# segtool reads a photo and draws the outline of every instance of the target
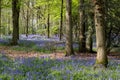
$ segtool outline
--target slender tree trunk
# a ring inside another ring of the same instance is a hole
[[[108,0],[105,0],[105,4],[104,5],[105,5],[105,33],[106,33],[106,49],[107,49],[107,54],[109,54],[110,51],[110,48],[111,48],[111,32],[112,32],[113,26],[112,26],[112,22],[109,23],[109,19],[108,19],[108,2],[109,2]],[[108,29],[108,28],[110,28]],[[109,25],[108,25],[109,24]]]
[[[63,26],[63,0],[61,0],[61,12],[60,17],[61,15],[60,24],[60,29],[59,38],[61,41],[62,37],[62,33],[63,34],[62,30]]]
[[[92,31],[92,27],[90,25],[88,28],[88,32],[86,40],[86,46],[87,52],[93,53],[91,52],[93,52],[92,49],[92,45],[93,41],[92,40],[92,36],[93,32]]]
[[[86,37],[86,50],[87,50],[87,52],[90,52],[91,53],[93,52],[92,48],[93,48],[93,39],[92,39],[92,35],[93,35],[94,31],[93,27],[94,27],[94,20],[93,20],[94,19],[94,13],[91,12],[91,13],[89,13],[90,14],[90,16],[88,20],[90,21],[90,24],[88,25],[87,37]],[[90,26],[89,26],[90,25]]]
[[[66,56],[74,55],[74,53],[72,43],[73,43],[72,38],[72,13],[71,12],[72,0],[66,0],[66,49],[65,47],[66,52]]]
[[[13,25],[13,30],[12,43],[10,44],[15,45],[19,44],[18,43],[17,41],[19,40],[19,15],[20,9],[19,0],[12,0],[12,11]]]
[[[49,8],[50,6],[49,5],[49,1],[48,3],[48,10],[47,23],[47,37],[50,38],[50,13],[49,10],[50,12]]]
[[[6,18],[7,22],[7,24],[6,27],[7,25],[5,32],[6,32],[5,35],[8,35],[9,31],[9,17]],[[9,15],[9,12],[5,12],[7,13],[6,16]],[[7,10],[6,9],[6,11],[7,11]]]
[[[29,26],[29,11],[27,9],[27,14],[26,25],[26,35],[28,38]]]
[[[34,25],[34,12],[32,15],[32,34],[35,34]]]
[[[80,29],[79,42],[79,52],[86,52],[86,42],[85,29],[85,15],[84,4],[84,0],[80,0],[80,7],[79,11],[80,17],[80,25],[79,23]]]
[[[50,14],[48,12],[48,16],[47,20],[48,18],[47,23],[47,28],[48,26],[47,31],[47,37],[50,38]]]
[[[8,25],[9,23],[8,28],[8,35],[11,35],[11,29],[10,31],[11,25],[10,27],[11,21],[11,17],[9,17],[8,20]]]
[[[2,5],[1,7],[2,3],[2,0],[0,0],[0,38],[2,33],[1,30],[1,13]]]
[[[26,17],[27,15],[26,19],[27,17],[26,22],[26,35],[28,38],[29,30],[29,16],[30,18],[29,13],[29,6],[30,2],[28,0],[27,2],[27,13]]]
[[[36,31],[39,27],[39,23],[40,15],[40,10],[39,12],[40,8],[41,7],[36,8],[39,9],[37,11],[37,15],[36,19],[37,21],[37,25],[35,26],[36,28],[35,29]],[[36,33],[37,35],[37,32]]]
[[[108,61],[107,56],[105,42],[106,44],[105,33],[105,25],[104,21],[105,23],[104,12],[105,14],[104,7],[104,0],[94,0],[95,10],[95,21],[96,35],[97,49],[97,54],[95,67],[97,67],[102,68],[100,67],[104,68],[102,67],[107,67]]]
[[[35,34],[34,27],[34,14],[32,14],[32,34]]]
[[[36,30],[39,29],[40,25],[40,17],[41,11],[41,7],[40,6],[36,9],[38,9],[37,12],[37,25]]]
[[[34,27],[34,12],[33,10],[32,17],[32,22],[31,20],[32,26],[32,34],[35,34]],[[32,0],[32,9],[34,9],[34,2],[36,1]]]
[[[26,34],[26,15],[24,7],[21,8],[22,12],[22,16],[21,14],[22,17],[23,27],[23,34]]]

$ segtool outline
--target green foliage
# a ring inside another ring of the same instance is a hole
[[[111,50],[111,52],[114,52],[119,53],[120,51],[120,47],[113,47]]]
[[[2,8],[11,8],[11,1],[13,0],[2,0]]]
[[[58,34],[59,30],[58,26],[53,26],[51,30],[52,34],[54,35]]]
[[[54,41],[53,43],[46,42],[45,45],[41,46],[43,47],[38,46],[35,44],[31,42],[28,42],[24,41],[23,43],[19,43],[19,45],[17,46],[11,46],[12,51],[13,50],[20,51],[24,51],[31,52],[32,51],[36,52],[49,53],[56,51],[57,47],[56,49]],[[26,44],[27,43],[29,44]],[[59,51],[59,48],[58,49]]]
[[[45,35],[47,30],[48,29],[40,29],[36,31],[38,33],[42,35]]]

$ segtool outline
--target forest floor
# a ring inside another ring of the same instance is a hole
[[[67,57],[65,57],[65,53],[61,52],[57,52],[49,53],[49,54],[37,52],[31,51],[32,52],[20,51],[12,50],[11,51],[10,46],[0,46],[0,53],[5,55],[13,59],[18,58],[27,58],[34,57],[43,58],[58,59],[83,59],[87,60],[88,59],[95,59],[96,55],[96,53],[76,53],[76,55],[72,56],[74,55]],[[108,56],[108,58],[116,61],[120,63],[120,53],[110,53]]]
[[[64,48],[65,50],[65,41],[59,41],[57,38],[49,39],[41,37],[41,36],[32,35],[27,38],[25,36],[21,36],[19,42],[20,43],[16,46],[13,46],[9,45],[10,41],[10,40],[7,36],[7,39],[0,39],[0,80],[43,80],[67,80],[89,80],[87,79],[94,80],[119,80],[120,78],[120,48],[113,49],[118,52],[114,52],[113,54],[113,52],[108,55],[108,58],[109,62],[107,71],[99,71],[93,69],[93,65],[95,64],[96,53],[77,53],[78,43],[75,42],[73,45],[76,55],[68,56],[70,57],[65,57]],[[95,51],[96,46],[97,45],[93,45]]]
[[[52,59],[57,58],[69,59],[74,58],[79,59],[83,58],[84,59],[95,59],[96,55],[95,53],[75,53],[78,55],[67,57],[65,57],[65,55],[64,51],[60,52],[58,51],[54,51],[51,53],[47,54],[43,52],[37,52],[33,50],[31,52],[28,48],[28,50],[17,50],[11,49],[11,46],[0,46],[0,53],[3,54],[4,54],[12,58],[19,58],[17,57],[21,58],[36,57],[48,57]],[[55,48],[58,47],[62,47],[60,46],[64,47],[65,46],[64,39],[62,40],[64,41],[59,41],[59,38],[58,37],[54,37],[50,38],[49,39],[44,36],[36,35],[30,35],[27,37],[24,35],[20,35],[20,39],[19,43],[23,45],[22,46],[26,47],[33,46],[33,44],[31,46],[31,43],[34,43],[38,48],[39,46],[39,49],[45,47],[43,48],[49,47],[53,47],[53,45],[54,42],[58,44],[54,46]],[[113,53],[113,52],[111,53],[107,56],[111,59],[114,59],[120,61],[120,52],[115,52]],[[6,43],[8,42],[4,39],[0,39],[0,43]],[[76,43],[75,42],[73,46],[74,48],[79,46],[78,45],[77,43]],[[8,40],[12,37],[11,36],[7,36],[4,38],[7,38]],[[94,42],[93,47],[96,47],[95,43]],[[19,48],[18,45],[17,47]],[[50,42],[50,46],[49,44]]]

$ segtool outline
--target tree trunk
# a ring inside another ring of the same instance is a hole
[[[1,8],[2,10],[1,4],[2,6],[2,0],[0,0],[0,38],[2,33],[1,30]]]
[[[32,15],[32,34],[35,34],[35,31],[34,28],[35,30],[34,25],[34,12]]]
[[[93,26],[94,28],[94,22],[93,17],[94,19],[94,13],[92,12],[88,14],[91,14],[88,16],[90,16],[88,20],[89,20],[88,31],[87,31],[86,44],[86,51],[92,53],[93,52],[92,47],[93,49],[93,41],[92,36],[94,32]],[[90,25],[90,26],[89,27],[89,25]]]
[[[27,12],[26,19],[27,17],[26,22],[26,37],[28,37],[29,29],[29,16],[30,18],[29,13],[29,4],[30,4],[28,0],[27,2]]]
[[[48,14],[47,23],[47,37],[50,38],[50,15],[48,10]]]
[[[12,0],[12,11],[13,25],[13,30],[12,43],[10,44],[15,45],[19,44],[18,43],[17,41],[19,40],[19,15],[20,9],[19,0]]]
[[[50,11],[49,13],[50,9],[50,7],[49,9],[50,5],[48,0],[48,6],[47,4],[48,9],[48,13],[47,20],[47,37],[50,38]]]
[[[113,29],[112,22],[109,21],[108,16],[108,0],[105,0],[105,5],[104,3],[105,7],[105,26],[106,40],[106,51],[108,55],[110,53],[111,45],[111,40],[112,42],[111,37],[111,33]],[[110,23],[109,24],[109,22],[110,22]],[[108,30],[108,28],[109,28],[109,29]]]
[[[60,17],[61,15],[60,23],[60,27],[59,38],[61,41],[63,33],[62,31],[63,25],[63,0],[61,0],[61,12]]]
[[[66,52],[66,56],[74,55],[74,53],[72,43],[72,16],[71,12],[72,0],[66,0],[66,46],[65,50]]]
[[[21,6],[21,18],[23,26],[23,34],[26,34],[26,15],[25,10],[23,6]]]
[[[11,35],[11,29],[10,31],[11,25],[10,27],[11,21],[11,17],[9,17],[8,20],[8,25],[9,23],[8,28],[8,35]]]
[[[86,52],[86,42],[85,29],[85,15],[84,4],[84,0],[80,0],[80,7],[79,11],[80,17],[80,25],[79,23],[80,29],[79,42],[79,52]]]
[[[34,12],[32,15],[32,34],[35,34],[34,27]]]
[[[39,23],[40,25],[40,5],[37,9],[37,15],[36,19],[37,21],[37,25],[35,29],[35,30],[38,30],[40,26]],[[37,35],[37,31],[36,32]]]
[[[34,25],[34,13],[32,13],[32,34],[35,34]],[[34,9],[34,5],[35,1],[33,0],[32,1],[32,9]],[[33,10],[33,12],[34,12],[34,11]]]
[[[104,21],[105,23],[104,12],[104,0],[94,0],[95,10],[95,21],[96,35],[97,49],[97,54],[95,67],[99,67],[99,68],[103,67],[107,67],[108,61],[106,51],[105,40],[106,42],[105,37],[105,25]]]
[[[88,32],[86,40],[86,46],[87,52],[93,53],[91,52],[93,52],[92,49],[92,45],[93,41],[92,40],[92,36],[93,32],[92,31],[92,27],[90,26],[89,25],[88,30],[87,34]]]

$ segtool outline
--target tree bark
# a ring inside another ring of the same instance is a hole
[[[32,34],[35,34],[35,31],[34,28],[35,30],[34,25],[34,12],[32,15]]]
[[[49,0],[48,2],[48,6],[47,4],[48,9],[48,13],[47,20],[47,37],[50,38],[50,11],[49,6],[50,8]]]
[[[39,5],[37,8],[37,15],[36,19],[37,21],[37,25],[35,29],[35,30],[39,29],[40,25],[40,11],[41,7]],[[36,34],[38,33],[36,32],[35,32]]]
[[[107,56],[105,42],[106,44],[105,33],[105,25],[104,21],[105,23],[104,12],[105,12],[104,9],[104,0],[94,0],[95,10],[95,21],[96,35],[97,49],[97,54],[95,67],[100,67],[98,68],[105,67],[106,69],[108,62]]]
[[[35,34],[34,25],[34,12],[33,10],[32,17],[32,34]],[[35,1],[33,0],[32,1],[32,9],[34,9],[34,7],[35,3],[34,5]]]
[[[29,13],[29,7],[30,3],[29,0],[27,2],[27,9],[26,22],[26,37],[28,37],[29,31],[29,16],[30,18]]]
[[[94,51],[92,49],[93,48],[93,39],[92,39],[93,33],[94,33],[94,28],[93,27],[94,27],[94,20],[93,19],[94,19],[94,13],[92,12],[89,13],[90,15],[89,15],[89,19],[87,20],[89,22],[89,25],[87,25],[88,26],[88,30],[87,30],[87,36],[86,36],[86,51],[91,53]],[[89,21],[88,20],[89,20]]]
[[[19,17],[20,7],[19,0],[12,0],[12,11],[13,25],[13,30],[12,43],[10,44],[15,45],[19,44],[18,43],[17,41],[19,40]]]
[[[112,42],[111,37],[111,33],[113,29],[112,22],[109,21],[108,16],[108,2],[110,1],[106,0],[105,0],[105,4],[104,2],[105,8],[105,26],[106,40],[106,47],[107,51],[106,49],[107,53],[108,54],[109,54],[111,46],[111,40]],[[110,22],[110,23],[109,24],[109,22]],[[108,28],[109,28],[109,29],[108,30]]]
[[[47,23],[47,37],[50,38],[50,15],[48,10],[48,14]]]
[[[66,52],[66,56],[74,55],[74,53],[72,43],[73,43],[72,38],[72,16],[71,12],[72,0],[66,0],[66,46],[65,50]]]
[[[89,25],[88,30],[87,34],[88,32],[86,40],[86,46],[87,52],[93,53],[91,52],[93,52],[92,49],[92,42],[93,44],[92,36],[93,32],[92,31],[92,27],[90,26]]]
[[[61,15],[60,23],[60,27],[59,38],[61,41],[63,33],[62,31],[63,25],[63,0],[61,0],[61,12],[60,17]]]
[[[86,42],[85,29],[85,15],[84,4],[84,0],[80,0],[80,7],[79,11],[80,19],[80,25],[79,23],[80,28],[79,41],[79,52],[86,52]]]
[[[0,0],[0,38],[2,33],[1,30],[1,13],[2,5],[1,7],[2,3],[2,0]]]

